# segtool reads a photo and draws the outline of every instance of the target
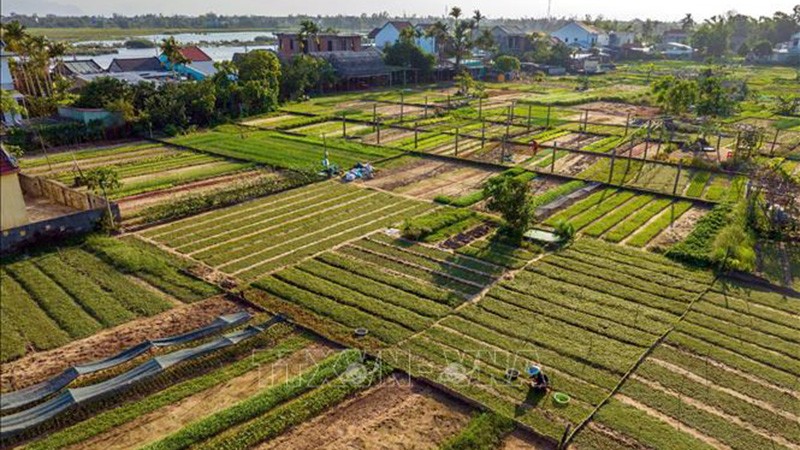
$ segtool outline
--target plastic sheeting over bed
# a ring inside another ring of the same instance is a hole
[[[183,334],[159,339],[148,340],[124,350],[117,354],[104,359],[81,365],[74,366],[66,370],[59,375],[46,381],[15,391],[0,395],[0,412],[16,409],[39,401],[61,390],[80,376],[93,373],[111,368],[132,360],[153,348],[158,348],[188,343],[230,327],[242,324],[252,317],[248,312],[239,312],[231,314],[220,316],[208,325]]]
[[[79,404],[95,400],[124,391],[136,383],[154,376],[175,365],[241,342],[262,332],[277,323],[283,321],[283,316],[277,316],[264,323],[256,326],[251,325],[241,330],[226,334],[217,339],[195,347],[180,350],[153,358],[119,375],[96,384],[78,388],[69,389],[45,402],[20,412],[0,417],[0,438],[6,439],[29,428],[36,426]]]

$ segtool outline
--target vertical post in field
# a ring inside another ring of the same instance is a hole
[[[531,123],[532,117],[532,104],[529,104],[528,106],[528,110],[527,125],[528,131],[530,131],[532,122]]]
[[[482,119],[481,140],[481,148],[484,148],[485,144],[485,139],[486,141],[485,134],[485,120]]]
[[[376,131],[377,129],[377,104],[373,104],[373,131]]]
[[[551,173],[554,173],[554,169],[556,158],[556,154],[558,150],[558,143],[556,142],[554,142],[552,158],[551,163]]]
[[[673,192],[672,195],[674,196],[676,195],[680,177],[682,168],[683,161],[681,160],[680,160],[678,165],[678,169],[675,180],[673,188]]]
[[[547,111],[546,128],[548,129],[550,128],[551,118],[551,110],[552,106],[550,105],[548,105]]]
[[[418,127],[418,123],[415,123],[414,130],[414,149],[416,150],[418,147],[418,131],[419,131]]]
[[[459,138],[459,128],[456,128],[455,131],[455,156],[458,156]]]
[[[342,118],[342,136],[343,138],[347,138],[346,119],[344,111],[341,116]]]

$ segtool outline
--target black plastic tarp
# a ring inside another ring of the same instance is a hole
[[[244,323],[252,317],[248,312],[239,312],[231,314],[220,316],[207,326],[180,335],[159,339],[149,340],[124,350],[117,354],[104,359],[72,367],[52,379],[18,390],[0,395],[0,412],[16,409],[39,401],[63,389],[80,376],[93,373],[111,368],[132,360],[155,347],[164,347],[188,343],[230,327]]]
[[[235,344],[258,334],[275,324],[283,321],[283,317],[277,316],[264,323],[256,326],[249,326],[243,329],[226,334],[217,339],[192,348],[183,349],[164,355],[152,358],[126,372],[104,381],[84,387],[69,389],[47,401],[20,412],[0,417],[0,438],[5,439],[34,426],[41,424],[78,404],[92,401],[108,395],[122,392],[138,382],[149,378],[176,364],[196,358]]]

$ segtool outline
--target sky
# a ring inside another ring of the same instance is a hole
[[[467,12],[477,9],[490,18],[505,17],[543,17],[547,15],[548,0],[450,0],[446,2],[426,0],[304,0],[299,2],[270,0],[229,0],[222,2],[195,0],[66,0],[0,0],[3,15],[13,12],[28,14],[36,13],[40,15],[53,14],[61,15],[70,14],[109,15],[116,13],[127,15],[151,13],[195,15],[211,12],[219,14],[244,14],[277,16],[293,14],[326,15],[358,15],[362,13],[372,14],[384,11],[397,16],[410,16],[441,15],[449,7],[457,5]],[[649,18],[664,21],[674,21],[691,12],[696,18],[702,19],[731,10],[752,16],[771,15],[776,11],[790,12],[800,0],[673,0],[669,1],[649,0],[611,0],[599,1],[573,0],[552,0],[551,15],[583,18],[587,14],[624,20],[636,18]]]

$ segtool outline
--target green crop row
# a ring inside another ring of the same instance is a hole
[[[682,401],[679,397],[652,388],[635,379],[627,382],[620,392],[700,432],[716,439],[735,450],[748,450],[773,448],[772,441],[739,426],[724,418],[705,411],[697,407]]]
[[[589,225],[581,231],[590,236],[596,237],[603,234],[616,225],[624,221],[630,216],[638,211],[653,200],[653,197],[649,195],[641,195],[632,198],[630,201],[624,203],[620,206]]]
[[[554,187],[541,194],[537,195],[532,198],[531,204],[533,208],[537,208],[553,202],[564,196],[568,195],[586,186],[586,183],[582,181],[574,180]]]
[[[691,202],[683,201],[674,202],[655,219],[648,224],[639,229],[630,239],[626,244],[639,248],[644,247],[663,231],[676,221],[693,206]]]
[[[131,245],[120,240],[104,237],[94,236],[86,240],[87,247],[106,262],[122,272],[134,274],[163,291],[185,302],[191,302],[207,298],[220,292],[216,287],[187,275],[183,273],[166,258],[157,253],[155,249],[147,249]]]
[[[509,269],[518,269],[522,267],[535,257],[535,253],[525,249],[511,247],[495,240],[473,241],[470,245],[462,247],[456,250],[457,253],[484,260],[496,265],[505,267]]]
[[[0,296],[3,300],[3,308],[0,312],[0,318],[3,322],[4,332],[12,336],[18,334],[38,350],[47,350],[64,344],[70,340],[70,336],[63,330],[49,317],[20,285],[3,268],[0,272]],[[22,354],[19,347],[10,347],[14,350],[7,354],[2,354],[4,362],[24,354],[26,345],[22,345]]]
[[[767,322],[752,316],[735,312],[727,312],[720,308],[698,301],[700,307],[692,309],[687,315],[685,320],[691,323],[712,329],[725,335],[758,345],[776,352],[792,357],[799,357],[798,348],[800,337],[796,330]]]
[[[511,419],[489,412],[479,414],[472,418],[465,428],[460,431],[459,434],[451,438],[440,446],[440,450],[491,450],[497,448],[505,435],[511,432],[514,428],[514,423]]]
[[[705,266],[711,264],[711,257],[712,247],[714,240],[723,227],[728,224],[732,209],[730,205],[724,204],[719,204],[712,211],[701,218],[688,236],[682,241],[674,245],[667,250],[666,255],[671,258],[685,263],[700,266]]]
[[[28,444],[25,448],[31,450],[57,449],[73,446],[114,429],[145,415],[179,402],[184,399],[225,383],[258,368],[263,365],[272,363],[299,351],[311,342],[307,337],[295,335],[282,340],[269,348],[257,348],[252,345],[266,343],[271,345],[273,340],[282,338],[291,332],[291,328],[284,326],[276,326],[266,331],[261,337],[254,340],[248,340],[246,345],[239,344],[230,348],[230,352],[218,353],[208,361],[222,361],[230,363],[225,365],[217,364],[212,370],[190,379],[168,386],[164,390],[95,415],[87,420]]]
[[[697,171],[691,179],[689,186],[684,194],[688,197],[697,198],[701,197],[709,180],[711,176],[711,173],[707,171]]]
[[[446,228],[457,223],[465,221],[475,216],[476,212],[466,209],[443,208],[425,215],[406,220],[403,224],[402,231],[404,237],[413,240],[422,240],[444,228]]]
[[[335,267],[330,266],[318,261],[312,260],[301,264],[296,268],[314,276],[321,278],[350,290],[414,312],[426,317],[437,318],[443,317],[450,311],[448,307],[430,300],[416,296],[405,291],[372,280]]]
[[[463,298],[436,286],[425,282],[420,279],[412,279],[399,273],[388,273],[381,267],[365,261],[345,256],[339,253],[325,253],[318,256],[317,260],[329,265],[372,280],[404,291],[418,297],[425,298],[450,307],[454,307],[463,302]]]
[[[603,189],[578,202],[564,210],[557,213],[546,220],[545,223],[549,225],[554,225],[562,220],[569,220],[592,208],[602,204],[609,199],[613,197],[617,194],[617,190],[612,188]]]
[[[385,234],[375,234],[368,237],[368,240],[375,241],[394,246],[410,254],[424,257],[441,264],[451,264],[477,271],[481,274],[493,275],[498,276],[504,274],[504,269],[488,262],[477,259],[456,254],[430,246],[418,244],[413,242],[402,239],[396,239]]]
[[[207,231],[194,234],[195,238],[193,242],[184,240],[168,242],[179,251],[186,253],[200,252],[204,255],[214,252],[209,247],[215,247],[226,242],[257,232],[265,232],[278,228],[286,228],[288,224],[301,222],[307,219],[317,217],[322,210],[328,209],[332,213],[363,198],[363,192],[357,191],[331,192],[323,197],[311,197],[308,201],[298,202],[293,202],[284,206],[272,207],[260,213],[253,213],[248,217],[215,227],[210,227]]]
[[[365,312],[358,308],[340,303],[327,297],[321,296],[297,287],[271,276],[255,282],[253,286],[265,291],[270,294],[283,300],[297,305],[322,317],[350,328],[352,330],[361,327],[367,328],[370,334],[385,343],[390,344],[398,342],[411,335],[412,331],[394,322],[383,320],[370,313]]]
[[[621,222],[611,229],[604,237],[604,239],[614,243],[618,243],[632,234],[666,208],[672,201],[669,199],[656,199],[646,205],[641,209],[630,216],[625,220]]]
[[[240,171],[252,169],[256,166],[250,163],[238,162],[221,162],[206,166],[200,166],[176,173],[170,174],[162,174],[158,176],[151,176],[144,180],[133,182],[123,182],[121,187],[112,193],[111,197],[116,199],[156,190],[165,189],[191,182],[203,180]]]
[[[365,261],[373,265],[420,280],[439,289],[449,289],[463,296],[471,296],[480,292],[482,288],[473,284],[466,283],[461,280],[451,277],[450,275],[439,270],[418,266],[400,258],[395,258],[377,251],[360,247],[353,245],[349,245],[337,250],[337,251],[345,255],[356,259]]]
[[[709,280],[694,280],[685,276],[686,270],[675,268],[662,268],[655,265],[645,266],[633,261],[628,262],[610,261],[607,258],[577,249],[569,248],[559,253],[556,257],[571,258],[579,265],[575,268],[581,272],[585,272],[586,265],[590,265],[608,272],[603,273],[612,273],[616,272],[623,276],[635,277],[645,282],[658,284],[668,289],[660,292],[671,293],[670,298],[681,298],[686,300],[693,298],[693,294],[704,292],[708,288]],[[686,291],[690,294],[679,291]]]
[[[624,138],[619,137],[615,136],[611,136],[599,140],[582,148],[582,150],[597,153],[607,153],[613,149],[617,147],[623,142]]]
[[[288,255],[259,265],[241,273],[241,277],[248,279],[254,279],[270,271],[286,265],[296,263],[303,259],[332,248],[345,242],[361,237],[378,229],[393,225],[405,218],[424,213],[432,209],[430,204],[409,204],[409,202],[403,202],[391,211],[387,212],[379,210],[361,218],[364,224],[353,227],[343,224],[329,230],[331,237],[320,239],[315,236],[308,236],[296,243],[299,245],[293,250],[289,250]]]
[[[55,165],[61,163],[71,163],[75,160],[93,159],[104,157],[113,157],[118,158],[122,155],[127,153],[140,152],[144,150],[158,150],[162,148],[159,145],[150,143],[140,143],[140,144],[110,147],[105,147],[52,154],[48,154],[47,157],[37,157],[33,158],[23,157],[20,161],[21,168],[31,168],[50,165]]]
[[[228,429],[256,418],[280,405],[293,399],[322,385],[346,371],[350,365],[359,362],[362,356],[359,351],[349,350],[329,357],[311,369],[279,385],[267,389],[228,408],[190,424],[179,431],[145,447],[148,450],[179,450],[198,445]]]

